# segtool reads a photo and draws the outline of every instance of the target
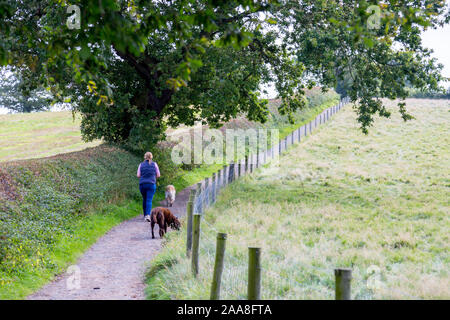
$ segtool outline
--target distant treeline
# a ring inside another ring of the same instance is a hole
[[[450,99],[450,87],[445,91],[447,92],[439,92],[423,91],[416,89],[410,88],[410,93],[409,97],[414,98],[418,98],[437,99]]]

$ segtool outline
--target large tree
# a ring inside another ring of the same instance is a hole
[[[86,139],[102,138],[140,149],[160,139],[167,125],[192,124],[199,119],[213,126],[243,113],[253,120],[264,121],[267,114],[266,101],[258,97],[260,85],[273,82],[282,100],[279,111],[289,114],[304,105],[303,88],[318,84],[324,87],[333,87],[347,76],[351,76],[351,87],[347,92],[353,101],[358,101],[358,119],[364,132],[370,126],[374,115],[390,116],[379,98],[407,97],[406,82],[418,88],[436,90],[441,79],[440,68],[421,44],[420,33],[425,28],[433,28],[448,22],[449,16],[444,1],[415,1],[393,0],[378,4],[374,1],[311,1],[272,0],[261,1],[177,0],[168,1],[120,0],[79,0],[70,2],[80,7],[79,29],[75,13],[70,18],[66,11],[70,3],[60,0],[21,0],[12,4],[0,5],[0,62],[19,66],[30,74],[28,78],[50,87],[56,99],[72,101],[74,108],[82,114],[82,132]],[[409,118],[403,104],[398,105],[405,119]],[[68,17],[75,29],[66,24]]]

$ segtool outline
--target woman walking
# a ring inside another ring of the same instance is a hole
[[[153,156],[151,152],[146,152],[144,156],[144,161],[139,166],[137,172],[137,177],[140,178],[139,183],[139,188],[143,198],[143,205],[144,221],[150,221],[150,215],[152,208],[152,202],[156,189],[156,179],[160,177],[160,172],[157,163],[152,161]]]

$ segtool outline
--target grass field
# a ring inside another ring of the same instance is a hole
[[[207,210],[203,218],[201,235],[200,274],[196,280],[191,274],[190,262],[185,256],[185,232],[170,233],[163,252],[154,260],[148,275],[147,295],[151,299],[208,299],[214,259],[216,231],[228,233],[221,299],[246,299],[247,246],[258,246],[262,248],[262,299],[334,299],[334,267],[349,267],[353,268],[352,299],[450,299],[449,252],[450,214],[450,104],[448,100],[422,100],[408,99],[407,108],[417,119],[404,123],[394,110],[392,119],[378,119],[367,136],[360,132],[350,105],[301,143],[291,148],[280,160],[281,166],[269,165],[225,188],[215,206]],[[395,104],[389,103],[390,109],[395,109]]]
[[[9,160],[38,158],[50,156],[62,153],[72,152],[99,145],[101,141],[96,141],[88,143],[83,142],[81,138],[80,128],[80,119],[77,115],[74,120],[70,111],[62,111],[58,112],[44,112],[25,114],[12,114],[0,115],[0,162]]]

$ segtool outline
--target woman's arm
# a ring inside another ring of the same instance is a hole
[[[156,174],[156,178],[159,178],[160,176],[160,171],[158,166],[156,162],[155,161]]]
[[[141,176],[140,168],[141,166],[140,164],[138,167],[137,173],[137,177],[140,178]]]

